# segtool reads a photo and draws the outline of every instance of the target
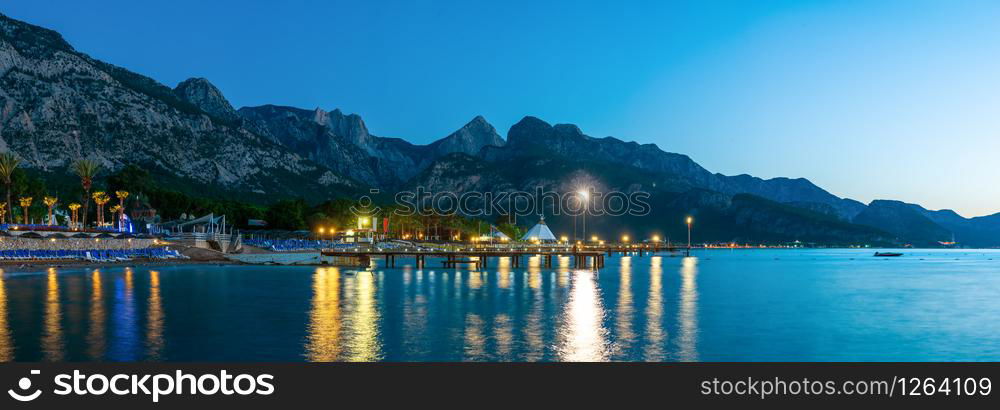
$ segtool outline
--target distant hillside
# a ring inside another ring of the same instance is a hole
[[[907,204],[899,201],[877,200],[869,204],[867,208],[855,217],[854,222],[860,224],[875,227],[893,234],[901,241],[918,246],[935,246],[940,241],[948,241],[951,237],[951,232],[937,224]]]

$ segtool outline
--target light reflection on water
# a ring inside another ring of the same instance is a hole
[[[0,271],[0,362],[8,362],[14,360],[14,352],[13,343],[8,325],[7,316],[8,316],[7,307],[7,300],[4,280],[2,271]]]
[[[681,277],[681,285],[679,293],[679,307],[678,312],[679,334],[676,340],[679,346],[677,354],[680,361],[698,361],[697,342],[698,333],[697,304],[698,300],[697,281],[697,268],[698,260],[694,257],[684,257],[680,271]],[[658,260],[653,263],[659,265]]]
[[[660,257],[651,257],[651,265],[649,271],[649,282],[650,282],[646,307],[646,329],[644,341],[644,350],[643,359],[647,361],[659,361],[664,359],[664,347],[666,335],[662,325],[663,321],[663,314],[662,269]]]
[[[992,320],[1000,311],[1000,279],[995,274],[1000,253],[956,259],[951,253],[934,253],[900,261],[868,260],[848,251],[788,252],[779,259],[766,252],[721,252],[684,258],[670,255],[613,257],[600,272],[572,269],[570,258],[553,258],[553,267],[545,267],[543,258],[525,258],[525,268],[512,268],[509,259],[490,260],[491,269],[377,269],[366,271],[332,267],[178,266],[155,269],[49,270],[39,274],[0,275],[0,360],[185,360],[432,361],[789,360],[1000,360],[1000,330]],[[850,340],[833,347],[813,340]]]
[[[574,280],[569,301],[565,310],[565,325],[560,331],[560,340],[557,348],[559,353],[559,361],[582,361],[586,362],[603,361],[608,359],[608,344],[606,331],[603,326],[604,313],[597,287],[594,280],[596,273],[589,271],[573,271]]]
[[[45,332],[41,343],[42,343],[46,361],[62,361],[64,357],[64,350],[62,334],[62,311],[59,296],[59,285],[57,273],[55,268],[50,268],[46,274],[47,282],[45,302],[45,315],[44,322]]]
[[[89,324],[90,330],[87,337],[88,351],[90,360],[97,361],[103,359],[106,346],[105,334],[106,330],[105,325],[105,312],[101,274],[99,270],[95,270],[90,274],[91,286],[91,290]]]
[[[150,271],[150,285],[148,301],[146,343],[146,356],[148,360],[159,360],[164,345],[163,336],[163,325],[164,321],[162,304],[160,290],[160,276],[159,271]]]

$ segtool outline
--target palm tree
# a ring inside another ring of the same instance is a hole
[[[8,151],[6,152],[0,153],[0,176],[6,186],[6,206],[8,210],[13,210],[11,197],[12,193],[12,177],[15,170],[20,165],[20,159],[12,152]],[[13,212],[10,212],[10,222],[13,223]]]
[[[77,225],[78,219],[78,209],[82,206],[78,203],[72,203],[68,205],[68,208],[72,211],[71,222],[71,227],[75,230]]]
[[[92,186],[93,180],[99,171],[100,167],[99,163],[91,159],[79,159],[72,166],[75,173],[80,177],[82,186],[84,191],[82,198],[83,200],[83,216],[81,224],[81,227],[85,227],[89,204],[90,191]]]
[[[53,216],[53,209],[58,202],[57,198],[50,196],[44,196],[43,201],[48,208],[48,221],[49,219],[48,225],[55,225],[55,220]]]
[[[29,209],[33,199],[32,197],[20,197],[19,199],[20,205],[23,210],[23,216],[22,220],[24,225],[29,225]]]
[[[94,201],[97,205],[97,209],[96,222],[98,226],[103,226],[104,222],[104,215],[103,213],[105,204],[110,201],[110,197],[103,191],[95,191],[92,195]]]
[[[125,218],[125,198],[128,198],[128,191],[115,191],[115,194],[118,198],[118,213],[121,215],[118,215],[118,229],[121,229],[122,222]]]
[[[115,204],[117,205],[112,206],[109,210],[111,212],[113,219],[115,215],[119,215],[118,222],[119,228],[120,230],[120,226],[121,218],[120,213],[123,209],[124,208],[120,205]],[[112,226],[114,226],[114,223],[112,223]]]

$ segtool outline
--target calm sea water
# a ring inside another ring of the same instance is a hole
[[[140,361],[608,361],[911,361],[1000,360],[1000,250],[907,251],[902,258],[874,258],[868,250],[701,250],[688,258],[665,255],[608,258],[600,272],[572,270],[568,259],[554,261],[561,266],[543,269],[536,258],[525,268],[512,269],[504,260],[492,262],[484,272],[446,269],[378,268],[370,272],[339,268],[240,266],[189,266],[58,270],[35,273],[5,273],[0,284],[0,361],[79,360]]]

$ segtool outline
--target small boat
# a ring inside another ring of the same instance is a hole
[[[892,252],[875,252],[874,256],[877,257],[898,257],[903,255],[902,253]]]

